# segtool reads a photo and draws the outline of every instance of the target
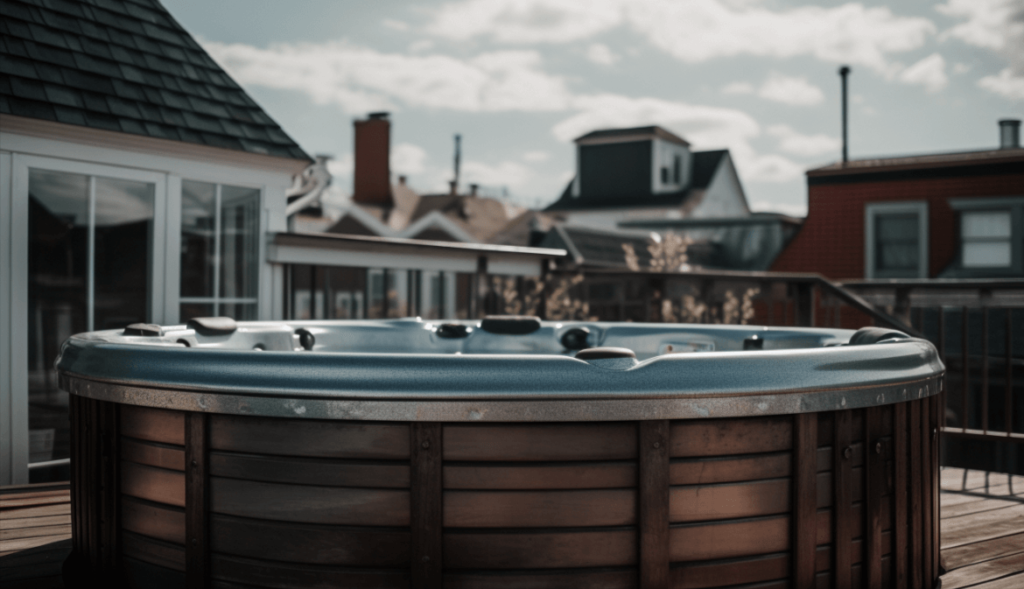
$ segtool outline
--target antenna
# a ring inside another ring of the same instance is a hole
[[[461,143],[461,134],[454,134],[454,188],[456,193],[460,176]]]
[[[843,65],[838,72],[841,77],[842,111],[842,162],[845,164],[848,160],[848,132],[847,83],[848,76],[851,71],[850,67]]]

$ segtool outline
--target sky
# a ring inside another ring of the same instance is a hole
[[[1024,0],[904,0],[900,2],[793,2],[781,0],[457,0],[446,2],[375,2],[336,0],[162,0],[167,9],[308,153],[332,155],[332,203],[341,206],[352,188],[352,121],[375,111],[391,112],[392,172],[421,192],[443,191],[452,177],[453,134],[462,134],[462,182],[480,184],[484,193],[536,208],[556,200],[572,177],[575,153],[572,140],[594,129],[659,125],[687,139],[695,150],[729,148],[753,210],[806,214],[805,171],[840,159],[841,146],[839,65],[850,65],[849,157],[854,158],[997,148],[999,118],[1024,118]]]

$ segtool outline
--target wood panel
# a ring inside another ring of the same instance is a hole
[[[409,492],[405,490],[385,489],[364,489],[302,485],[288,485],[212,477],[210,481],[210,510],[216,513],[268,520],[347,525],[406,526],[410,525]]]
[[[122,462],[121,475],[121,493],[127,495],[155,502],[181,507],[185,507],[185,473],[178,471],[168,470],[131,462]]]
[[[794,435],[792,459],[794,476],[793,481],[793,489],[792,544],[793,560],[792,580],[797,587],[809,587],[814,584],[818,495],[817,490],[817,433],[818,417],[814,414],[799,414],[794,417]]]
[[[866,409],[864,440],[866,463],[864,470],[864,514],[865,518],[863,538],[865,547],[865,578],[867,587],[871,589],[881,589],[882,581],[881,560],[883,551],[882,540],[883,525],[880,501],[886,490],[886,456],[884,450],[882,423],[882,410],[879,406]]]
[[[126,497],[122,499],[122,529],[167,542],[185,545],[185,515],[183,509],[163,506]]]
[[[670,464],[670,484],[675,485],[685,485],[723,483],[787,477],[791,474],[791,455],[787,452],[741,457],[720,457],[696,459],[673,459]],[[813,453],[811,463],[813,465]]]
[[[632,423],[603,423],[595,424],[482,425],[444,425],[444,461],[577,461],[634,459],[637,451],[636,425]]]
[[[835,498],[834,495],[834,483],[833,485],[834,474],[830,472],[822,472],[817,474],[817,507],[822,508],[831,507]],[[852,503],[862,501],[865,495],[864,484],[865,482],[864,467],[853,467],[849,469],[849,479],[847,487],[848,500]]]
[[[893,450],[894,454],[894,493],[893,497],[894,513],[894,539],[893,570],[895,587],[906,587],[908,582],[907,572],[908,560],[908,511],[907,476],[908,472],[907,461],[907,403],[897,403],[894,408]]]
[[[832,446],[835,436],[835,421],[834,416],[836,412],[820,412],[819,416],[818,447]],[[859,410],[849,410],[850,444],[856,444],[862,441],[862,435],[864,424],[864,411]],[[891,429],[891,422],[882,426]]]
[[[832,542],[834,529],[832,509],[819,509],[817,515],[817,545],[829,544]],[[862,536],[864,525],[864,503],[856,503],[850,509],[850,529],[854,539]],[[883,521],[891,520],[892,506],[891,497],[885,495],[880,502]]]
[[[639,423],[639,460],[638,506],[640,562],[640,584],[646,589],[668,589],[670,580],[669,575],[669,458],[668,447],[670,428],[668,420],[652,420]]]
[[[210,449],[215,450],[267,455],[336,458],[381,459],[407,460],[409,456],[409,426],[404,424],[308,420],[299,420],[223,415],[211,415],[209,424]]]
[[[121,405],[120,410],[121,416],[120,431],[122,435],[144,440],[180,446],[184,445],[184,412],[129,405]]]
[[[351,527],[258,520],[214,514],[211,518],[210,531],[210,542],[212,550],[217,553],[254,558],[268,558],[281,561],[310,564],[406,568],[410,558],[410,531],[404,528],[385,528]]]
[[[410,585],[410,577],[407,570],[328,567],[280,562],[264,559],[252,559],[218,554],[214,554],[211,559],[212,576],[215,580],[251,586],[272,587],[283,589],[305,589],[311,587],[362,587],[380,589],[407,589]]]
[[[445,573],[445,585],[446,589],[628,589],[635,589],[639,586],[635,568],[623,569],[540,571],[521,572],[515,571],[477,572],[470,573],[454,572]]]
[[[834,412],[833,465],[833,505],[832,509],[834,530],[833,535],[833,563],[832,570],[834,586],[838,589],[848,589],[852,586],[850,574],[852,563],[849,549],[853,536],[853,521],[851,489],[854,480],[850,459],[852,455],[852,435],[851,410]]]
[[[444,496],[444,527],[506,527],[511,528],[532,527],[607,526],[632,525],[636,523],[636,492],[632,490],[605,490],[522,491],[518,492],[490,491],[445,491]]]
[[[185,586],[185,575],[183,571],[179,571],[132,558],[124,557],[121,577],[125,586],[131,589],[180,589]]]
[[[412,487],[410,493],[411,544],[410,548],[412,585],[416,589],[440,589],[443,584],[443,568],[442,497],[443,491],[442,474],[442,424],[418,422],[411,424],[410,443]]]
[[[695,457],[729,455],[775,452],[791,449],[792,440],[792,422],[789,416],[774,417],[702,420],[685,420],[673,421],[671,425],[671,440],[670,453],[672,457]]]
[[[818,472],[830,472],[833,468],[834,449],[830,442],[830,445],[818,448],[817,456]],[[849,444],[853,454],[850,459],[850,463],[854,468],[863,466],[865,456],[864,451],[865,447],[864,442],[860,441]]]
[[[923,589],[925,582],[923,576],[923,545],[921,533],[923,529],[922,494],[922,484],[919,473],[922,454],[921,441],[921,432],[920,403],[916,402],[907,403],[908,408],[909,432],[909,445],[910,453],[907,467],[910,469],[909,518],[910,522],[909,535],[909,552],[910,586],[914,589]]]
[[[786,580],[790,572],[790,558],[787,553],[760,556],[742,560],[732,560],[724,562],[708,562],[681,564],[673,567],[671,571],[672,585],[673,589],[697,589]],[[764,586],[758,584],[759,589]]]
[[[337,486],[371,488],[409,488],[409,465],[403,462],[363,461],[253,455],[212,451],[209,458],[211,476],[257,481],[324,486]]]
[[[672,562],[696,561],[726,559],[788,551],[790,545],[791,525],[787,515],[748,520],[719,522],[699,524],[673,525],[670,529],[670,557]]]
[[[771,480],[729,484],[671,487],[669,518],[671,522],[703,521],[772,515],[789,511],[791,500],[790,479],[773,479]]]
[[[179,571],[185,571],[186,555],[184,546],[156,540],[150,537],[129,532],[124,532],[122,537],[123,553],[125,557],[132,558],[155,565]]]
[[[209,578],[208,498],[208,416],[204,413],[188,413],[185,419],[185,457],[186,461],[185,482],[186,554],[186,582],[188,587],[200,589],[207,586]]]
[[[919,417],[921,421],[920,427],[921,443],[921,456],[915,472],[921,481],[921,503],[923,528],[919,532],[922,538],[922,563],[924,584],[927,588],[933,585],[933,572],[932,527],[934,519],[934,514],[932,510],[932,492],[931,487],[933,480],[931,473],[931,459],[932,438],[930,424],[931,404],[932,398],[925,398],[917,402],[920,406]]]
[[[529,465],[487,464],[448,464],[443,467],[444,489],[507,490],[628,488],[635,486],[637,481],[637,466],[635,462],[587,462],[583,463],[556,463]]]
[[[635,529],[597,530],[575,530],[570,532],[508,533],[446,533],[444,539],[444,566],[448,569],[513,569],[574,568],[637,565],[637,533]]]
[[[150,442],[124,436],[121,441],[120,456],[122,460],[156,467],[169,470],[185,471],[185,452],[183,447]]]

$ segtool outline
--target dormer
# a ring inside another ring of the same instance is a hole
[[[687,188],[690,183],[692,168],[690,147],[686,140],[658,126],[597,130],[576,139],[577,155],[576,178],[572,187],[572,197],[587,201],[600,201],[606,199],[640,195],[659,195],[677,193]]]

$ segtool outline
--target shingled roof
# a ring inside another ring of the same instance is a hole
[[[310,160],[309,156],[228,76],[157,0],[3,0],[0,4],[0,113],[287,158]]]

